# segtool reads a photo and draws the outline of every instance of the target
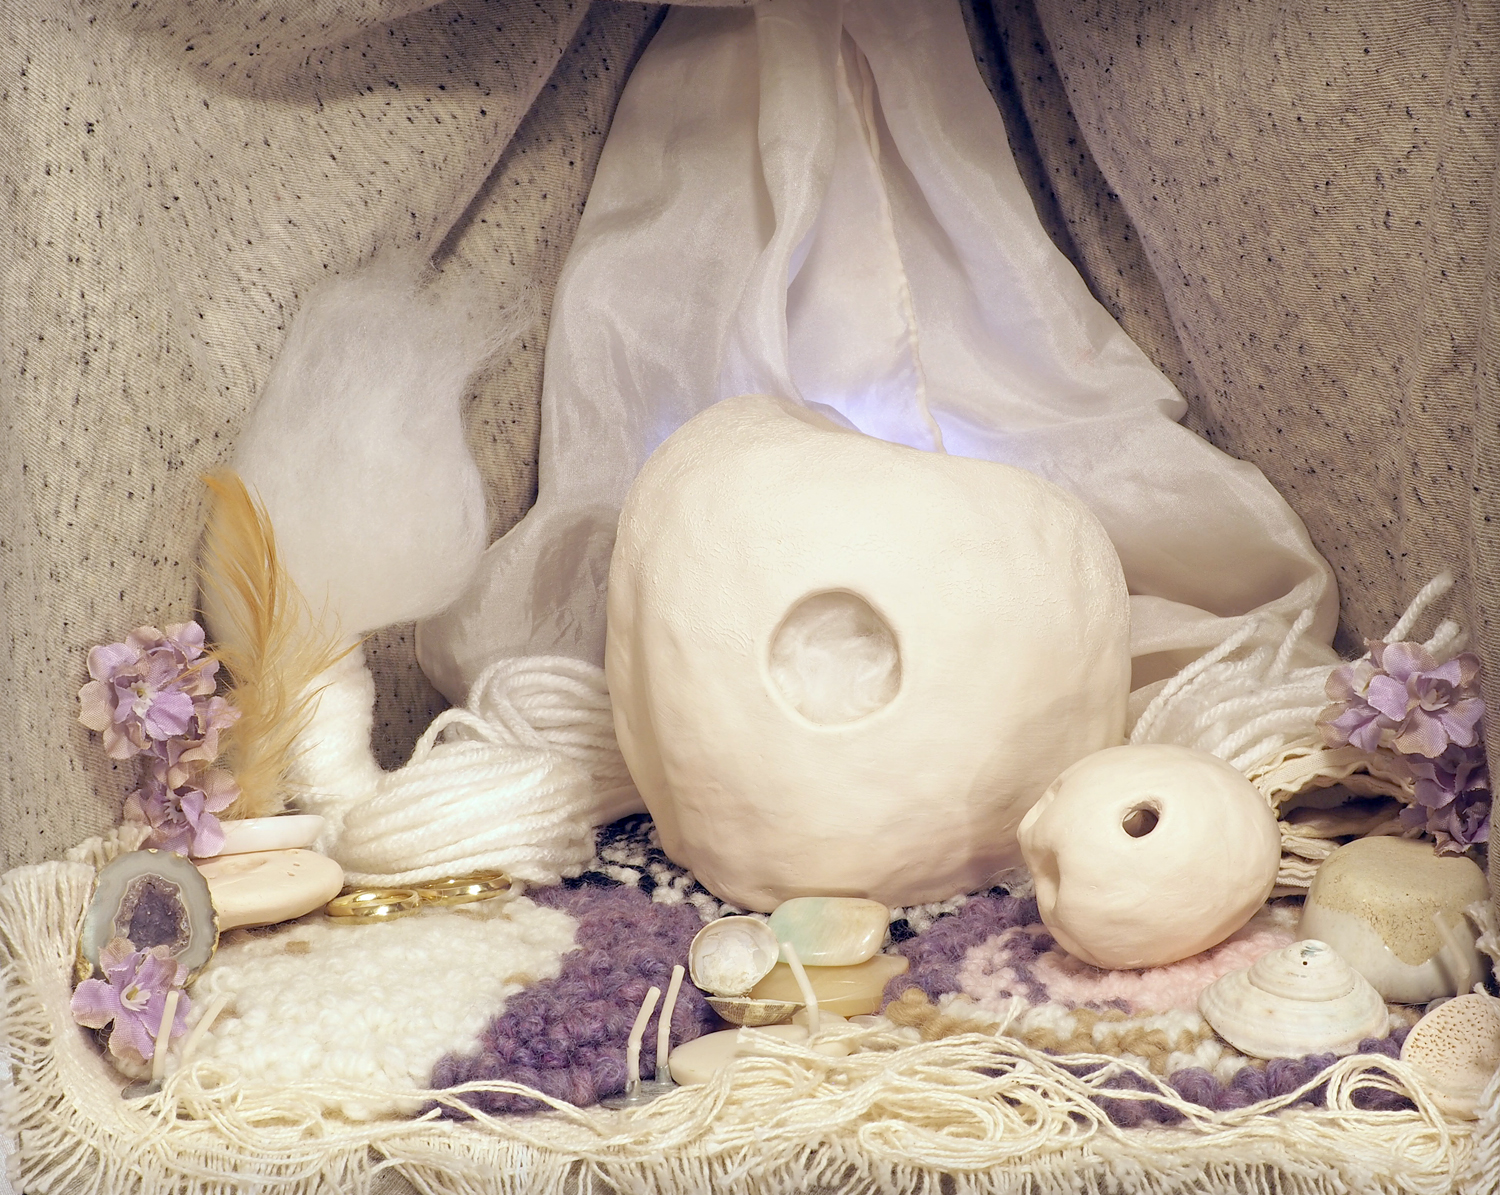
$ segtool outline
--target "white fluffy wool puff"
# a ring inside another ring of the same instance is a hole
[[[446,278],[423,279],[419,264],[402,261],[379,263],[313,290],[299,312],[237,450],[234,466],[266,506],[287,572],[328,628],[350,636],[437,613],[459,596],[486,546],[488,528],[481,477],[464,439],[460,408],[469,378],[528,322],[523,314],[496,312],[493,298]]]

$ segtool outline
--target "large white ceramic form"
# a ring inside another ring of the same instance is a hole
[[[1280,861],[1280,838],[1276,818],[1262,794],[1233,766],[1207,753],[1173,744],[1113,746],[1077,762],[1059,776],[1020,822],[1020,843],[1034,880],[1040,916],[1064,950],[1101,968],[1140,968],[1166,965],[1214,946],[1244,925],[1271,893]]]
[[[1122,738],[1130,670],[1128,597],[1116,554],[1101,525],[1080,501],[1035,475],[1007,466],[908,448],[862,435],[791,403],[758,395],[719,402],[678,429],[649,459],[625,500],[610,572],[606,666],[620,748],[669,854],[718,896],[763,912],[792,896],[865,896],[889,906],[909,905],[981,888],[1020,859],[1015,832],[1021,817],[1063,767]]]

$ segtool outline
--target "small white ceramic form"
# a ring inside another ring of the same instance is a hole
[[[767,913],[790,897],[838,893],[902,907],[981,889],[1020,859],[1014,831],[1023,813],[1067,764],[1123,738],[1130,671],[1128,595],[1116,552],[1098,519],[1073,495],[1025,470],[960,456],[921,451],[856,433],[795,404],[761,395],[717,402],[670,436],[641,469],[622,508],[608,586],[606,669],[620,748],[669,854],[719,897]]]
[[[769,918],[769,925],[779,942],[792,944],[804,965],[845,966],[860,963],[874,956],[884,943],[890,920],[890,908],[878,902],[859,897],[793,897],[778,905]]]
[[[276,816],[225,820],[220,823],[226,843],[214,857],[286,849],[310,848],[324,827],[324,818],[310,814],[284,814]]]
[[[1326,944],[1315,940],[1304,940],[1265,955],[1249,968],[1223,976],[1199,995],[1199,1010],[1220,1037],[1246,1055],[1264,1059],[1320,1053],[1351,1054],[1363,1039],[1385,1035],[1389,1025],[1388,1009],[1377,991]]]
[[[1429,1092],[1442,1110],[1458,1117],[1476,1118],[1479,1098],[1500,1065],[1500,1000],[1474,992],[1446,1001],[1424,1016],[1410,1032],[1401,1051],[1401,1059],[1414,1067],[1427,1083]]]
[[[223,856],[197,862],[197,870],[206,878],[222,932],[234,928],[276,924],[311,912],[337,896],[343,885],[343,869],[328,857],[312,851],[295,849]]]
[[[1272,892],[1280,860],[1280,837],[1275,815],[1257,789],[1234,767],[1210,754],[1172,744],[1114,746],[1092,754],[1064,771],[1020,823],[1020,843],[1034,880],[1041,919],[1066,951],[1089,963],[1104,968],[1147,968],[1173,963],[1216,945],[1245,924]]]
[[[776,963],[780,947],[774,933],[765,922],[749,916],[730,916],[712,921],[696,934],[689,947],[689,974],[694,984],[712,995],[726,997],[746,996],[760,979],[768,973]]]
[[[873,1013],[879,1010],[885,986],[891,979],[908,971],[909,963],[905,956],[879,954],[859,964],[841,967],[809,966],[805,971],[820,1008],[843,1017]],[[802,997],[794,972],[787,963],[778,963],[752,988],[751,995],[756,999],[800,1001]]]
[[[1326,941],[1388,1000],[1415,1004],[1468,991],[1484,976],[1484,962],[1475,945],[1475,932],[1463,913],[1467,905],[1487,899],[1488,887],[1482,870],[1470,858],[1438,856],[1430,842],[1389,837],[1362,838],[1338,848],[1321,865],[1309,888],[1299,928],[1300,935]]]

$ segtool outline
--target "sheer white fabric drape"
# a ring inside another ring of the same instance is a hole
[[[536,506],[488,551],[468,591],[455,607],[419,627],[419,659],[437,686],[457,701],[488,662],[508,655],[561,654],[602,661],[606,580],[618,508],[637,469],[666,435],[713,401],[757,391],[825,406],[864,432],[917,447],[1023,465],[1085,499],[1113,537],[1130,584],[1137,686],[1165,676],[1239,627],[1248,612],[1273,613],[1262,638],[1278,641],[1299,609],[1316,610],[1297,662],[1327,660],[1338,608],[1330,571],[1291,510],[1255,467],[1232,459],[1177,424],[1185,401],[1095,300],[1041,227],[1009,151],[1002,120],[978,73],[954,0],[781,0],[752,9],[676,9],[637,66],[621,101],[558,292],[547,351]]]

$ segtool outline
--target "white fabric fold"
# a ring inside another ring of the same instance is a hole
[[[1265,627],[1253,640],[1278,643],[1302,608],[1316,611],[1296,662],[1329,661],[1338,605],[1331,573],[1296,516],[1261,474],[1178,425],[1185,401],[1096,301],[1042,228],[1011,156],[1001,118],[976,69],[960,13],[952,0],[780,0],[749,10],[674,10],[637,66],[620,103],[555,301],[547,351],[537,504],[513,530],[490,547],[468,592],[450,611],[418,628],[419,659],[440,690],[459,700],[485,665],[501,657],[552,653],[602,661],[605,587],[618,509],[637,470],[664,437],[710,403],[745,392],[771,393],[828,409],[863,432],[916,447],[1017,464],[1060,484],[1088,502],[1115,541],[1132,594],[1137,685],[1160,679],[1259,614]]]

